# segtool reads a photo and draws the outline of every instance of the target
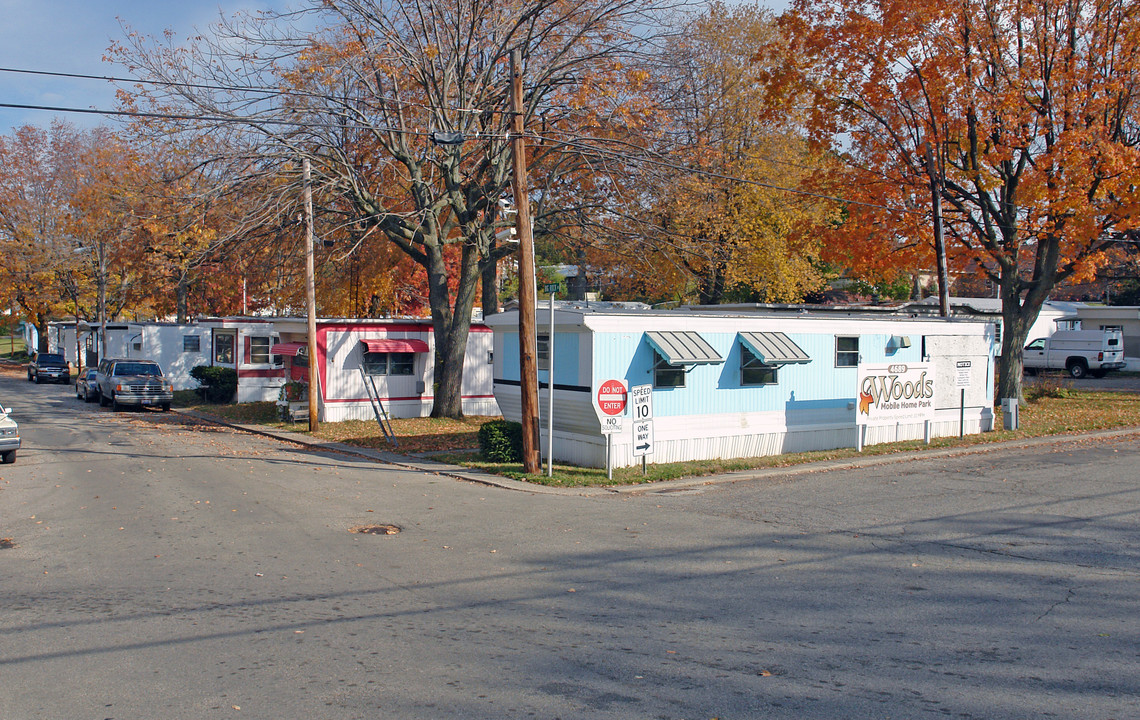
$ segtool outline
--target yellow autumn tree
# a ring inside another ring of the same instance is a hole
[[[816,198],[794,193],[805,175],[820,162],[796,132],[794,115],[776,121],[760,112],[764,95],[758,79],[763,69],[761,50],[782,44],[771,14],[754,6],[714,3],[687,25],[672,42],[663,58],[667,78],[659,87],[668,125],[660,143],[674,163],[672,173],[665,173],[646,225],[657,266],[663,262],[677,269],[700,304],[717,304],[727,299],[793,302],[822,285],[817,235],[799,229],[823,221],[833,206]]]

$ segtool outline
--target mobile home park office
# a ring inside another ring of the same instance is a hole
[[[132,322],[109,325],[103,357],[143,357],[159,362],[177,390],[198,387],[189,370],[198,364],[234,368],[238,377],[237,402],[276,401],[286,380],[309,380],[306,318],[227,317],[202,319],[193,323]],[[372,420],[373,411],[363,375],[371,376],[384,407],[392,417],[421,417],[430,414],[434,398],[434,336],[430,318],[394,318],[390,319],[317,319],[316,366],[320,392],[321,421]],[[491,389],[491,332],[485,325],[473,324],[469,335],[462,384],[464,412],[471,415],[499,415]],[[97,344],[98,327],[81,325],[77,340],[75,323],[57,323],[49,330],[49,345],[75,363],[77,348],[83,349],[85,366],[98,354],[86,352]]]
[[[604,467],[607,440],[602,434],[593,399],[602,383],[616,378],[629,387],[652,385],[654,441],[650,462],[758,456],[913,439],[993,430],[994,324],[969,320],[829,315],[825,317],[689,311],[617,311],[563,306],[555,310],[552,355],[546,311],[537,314],[542,452],[547,453],[547,411],[550,383],[549,358],[553,356],[554,459],[587,466]],[[930,421],[903,421],[859,427],[859,366],[924,366],[934,406]],[[519,421],[521,409],[517,312],[505,312],[486,319],[494,334],[494,393],[505,418]],[[628,417],[622,431],[612,437],[614,467],[638,464]]]

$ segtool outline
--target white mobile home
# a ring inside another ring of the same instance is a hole
[[[289,379],[308,381],[306,318],[223,317],[202,319],[186,324],[151,322],[118,323],[107,326],[104,357],[133,357],[157,360],[178,391],[199,386],[189,373],[195,365],[213,365],[235,369],[238,379],[237,402],[278,401],[282,387]],[[373,410],[365,384],[367,376],[391,417],[420,417],[430,414],[434,399],[434,336],[430,318],[398,318],[390,319],[317,319],[317,361],[322,421],[372,420]],[[499,415],[492,389],[491,359],[492,337],[489,327],[476,323],[470,328],[462,384],[464,413],[474,415]],[[74,360],[78,348],[84,348],[84,366],[96,364],[99,327],[81,324],[77,346],[74,323],[57,323],[52,328],[52,348]]]
[[[189,375],[191,367],[210,363],[211,332],[209,328],[196,324],[148,322],[110,323],[103,327],[80,322],[77,335],[76,323],[52,323],[49,330],[53,351],[62,353],[75,366],[81,356],[83,367],[94,367],[102,357],[146,358],[158,362],[177,390],[193,389],[198,383]],[[99,336],[105,334],[104,348],[99,352]]]
[[[606,444],[595,403],[601,384],[614,379],[627,387],[651,386],[653,415],[652,462],[758,456],[910,439],[989,431],[993,428],[994,324],[969,320],[847,316],[769,315],[753,312],[731,313],[610,311],[563,306],[555,311],[553,344],[544,312],[539,314],[538,345],[542,445],[547,453],[547,394],[554,385],[554,458],[581,465],[599,467],[605,464]],[[859,429],[860,367],[889,366],[927,365],[933,406],[930,422],[895,422],[867,426],[864,437]],[[494,334],[494,393],[505,418],[519,421],[521,413],[517,312],[508,312],[486,319]],[[613,464],[618,467],[638,463],[629,417],[613,439]],[[553,378],[548,368],[553,357]]]
[[[392,417],[422,417],[430,414],[434,399],[434,335],[431,320],[422,318],[395,318],[387,319],[317,320],[317,351],[318,383],[321,393],[322,421],[371,420],[373,415],[366,378],[376,389],[380,400]],[[472,324],[467,344],[462,381],[462,405],[465,415],[499,415],[492,389],[492,332],[484,324]],[[309,380],[306,358],[308,333],[305,318],[277,319],[274,326],[277,338],[269,352],[282,360],[284,371],[277,374],[277,387],[288,378]],[[239,370],[239,393],[242,382],[248,382],[250,370]]]

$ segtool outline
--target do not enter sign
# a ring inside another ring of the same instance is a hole
[[[627,402],[627,392],[624,383],[619,380],[607,380],[599,387],[596,397],[596,405],[601,414],[608,416],[620,415],[624,413]]]

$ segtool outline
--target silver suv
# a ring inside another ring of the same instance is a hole
[[[98,366],[96,377],[96,386],[100,404],[104,406],[110,404],[116,412],[124,406],[158,406],[164,411],[169,411],[173,397],[173,388],[171,382],[164,377],[160,366],[155,361],[135,359],[109,358],[101,361]]]

